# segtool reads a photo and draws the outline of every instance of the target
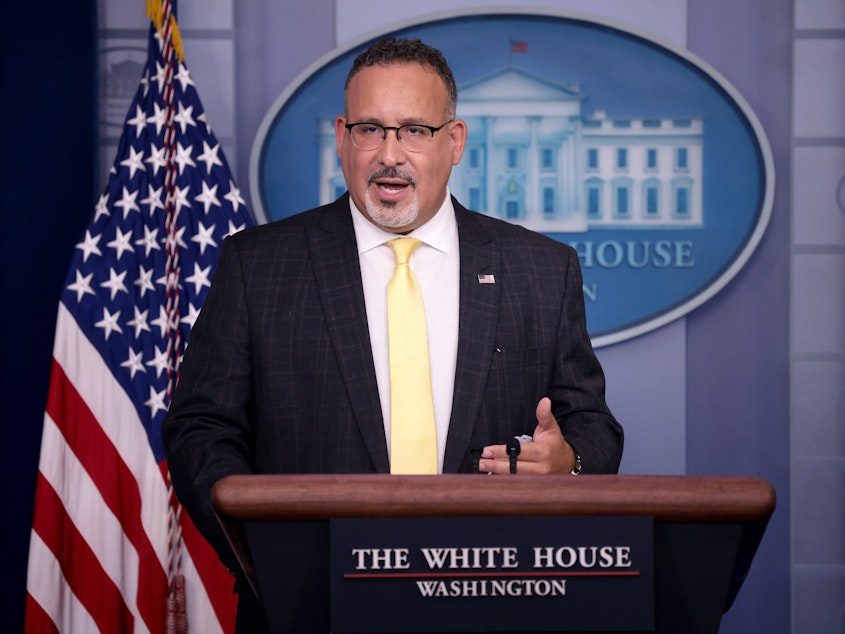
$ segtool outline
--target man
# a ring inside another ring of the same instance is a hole
[[[586,333],[581,277],[576,254],[567,246],[513,225],[468,211],[449,195],[447,184],[452,169],[461,159],[467,136],[466,122],[455,119],[457,94],[451,71],[438,51],[415,40],[382,40],[357,57],[345,87],[345,113],[335,123],[337,147],[349,193],[328,206],[237,234],[225,242],[211,292],[193,329],[180,381],[162,429],[168,462],[177,494],[196,524],[232,569],[237,568],[210,507],[211,487],[223,476],[240,473],[390,472],[401,448],[391,447],[393,421],[387,288],[396,266],[390,240],[400,235],[421,240],[409,261],[423,296],[430,368],[419,386],[432,394],[434,471],[506,474],[616,472],[621,458],[623,432],[604,402],[604,378]],[[518,436],[532,436],[512,462],[506,448]],[[414,444],[409,453],[425,452]]]

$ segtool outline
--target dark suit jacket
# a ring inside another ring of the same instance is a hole
[[[161,431],[176,493],[196,524],[230,567],[237,567],[210,508],[210,490],[219,477],[237,473],[389,472],[388,454],[369,337],[356,242],[347,195],[330,205],[234,235],[224,243],[212,287],[191,334],[180,381]],[[584,472],[616,472],[621,458],[622,430],[605,405],[603,373],[594,355],[586,331],[581,276],[577,257],[572,248],[517,226],[468,211],[455,201],[460,247],[460,295],[458,355],[452,412],[444,458],[444,472],[467,472],[477,469],[478,450],[488,444],[502,444],[515,435],[534,433],[536,403],[548,395],[565,436],[581,456]],[[478,274],[494,274],[496,284],[479,284]]]

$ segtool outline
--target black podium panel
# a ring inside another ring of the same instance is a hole
[[[740,523],[654,523],[655,632],[663,634],[714,634],[718,632],[723,612],[727,609],[747,569],[738,569],[737,562],[747,525]],[[304,522],[271,522],[245,522],[244,526],[269,626],[274,634],[330,633],[330,534],[328,521]],[[612,609],[614,598],[608,596],[608,609]]]

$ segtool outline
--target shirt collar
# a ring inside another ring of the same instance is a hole
[[[447,187],[445,199],[439,210],[428,222],[414,230],[408,235],[444,253],[449,253],[453,245],[457,227],[451,195]],[[397,237],[397,234],[385,230],[370,222],[360,211],[350,197],[349,199],[353,223],[359,254],[369,251]]]

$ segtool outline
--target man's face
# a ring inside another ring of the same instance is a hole
[[[374,224],[394,233],[406,233],[422,225],[434,216],[444,201],[447,183],[453,166],[460,162],[466,139],[466,124],[459,120],[441,128],[421,152],[408,152],[391,129],[386,132],[386,138],[376,150],[360,150],[353,145],[345,124],[364,122],[396,127],[411,124],[439,127],[448,120],[447,112],[448,94],[443,81],[432,68],[415,63],[370,66],[361,70],[350,80],[346,95],[347,117],[339,116],[335,124],[337,148],[348,189],[356,206]]]

